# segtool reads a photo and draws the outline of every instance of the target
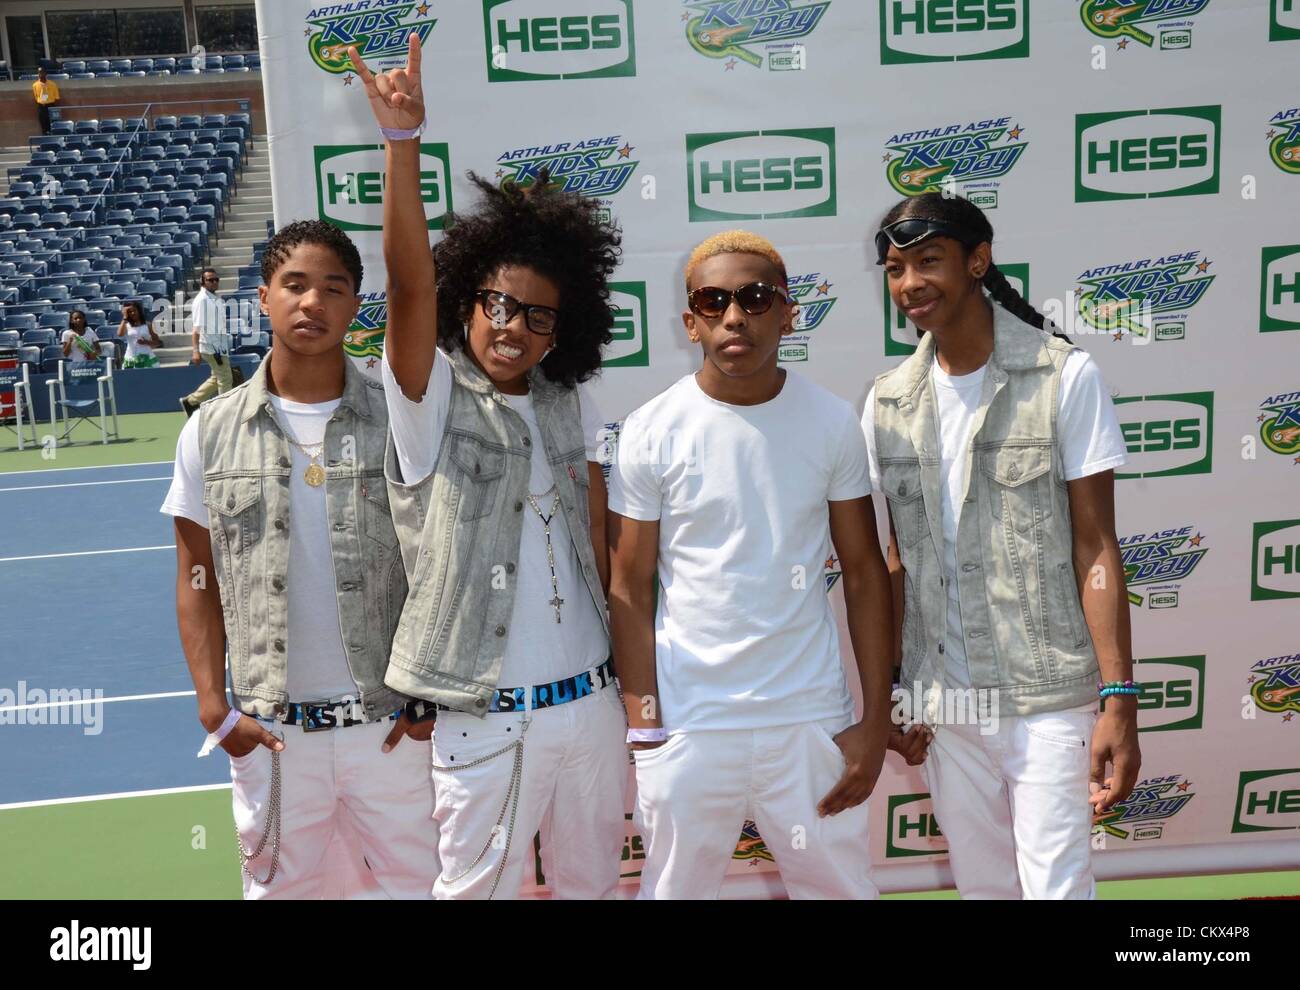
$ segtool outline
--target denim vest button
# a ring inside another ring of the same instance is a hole
[[[1020,471],[1017,465],[1013,464],[1008,468],[1008,476],[1012,481],[1020,477]]]
[[[474,704],[475,708],[481,709],[486,707],[486,703],[483,699],[479,698],[480,699],[475,699]]]
[[[498,625],[495,630],[495,635],[498,637],[503,637],[506,633],[506,627],[503,625]]]
[[[233,509],[236,503],[234,496],[228,497],[227,503],[227,508]]]
[[[945,653],[945,646],[942,642],[938,646],[938,651],[941,655]]]
[[[522,442],[525,447],[531,447],[531,438],[528,436],[524,436]]]
[[[908,489],[907,482],[901,482],[899,486],[899,493],[900,497],[906,496]]]
[[[273,642],[274,649],[278,652],[284,652],[285,646],[283,640],[277,639]]]
[[[284,587],[283,581],[277,577],[272,580],[272,586],[274,590],[278,591],[282,591]]]
[[[274,523],[274,526],[277,530],[281,530],[285,529],[285,524],[283,520],[277,518]]]
[[[289,459],[281,455],[278,459],[278,463],[280,467],[285,468],[290,467],[290,463]]]
[[[523,507],[523,503],[517,500],[514,505],[514,511],[521,512]]]

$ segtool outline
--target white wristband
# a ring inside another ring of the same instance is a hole
[[[384,137],[389,140],[407,140],[415,138],[422,134],[425,128],[426,121],[422,121],[416,128],[408,129],[388,128],[380,126],[379,130]]]
[[[208,755],[222,742],[242,716],[241,712],[236,709],[232,708],[216,731],[207,735],[203,745],[196,755],[203,758]]]
[[[627,743],[644,742],[662,742],[667,740],[667,730],[662,727],[652,727],[650,728],[629,728],[626,739]]]

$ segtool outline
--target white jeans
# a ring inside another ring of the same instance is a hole
[[[867,803],[821,819],[815,808],[841,777],[846,762],[832,736],[846,725],[841,718],[756,730],[702,730],[675,732],[661,747],[634,751],[638,794],[634,819],[644,839],[646,851],[639,895],[640,899],[702,899],[717,898],[745,819],[752,818],[774,858],[790,898],[875,899],[879,894],[871,879]]]
[[[306,734],[299,726],[273,726],[273,731],[284,733],[285,748],[281,753],[281,837],[277,873],[269,884],[256,883],[243,873],[245,899],[305,899],[336,895],[341,887],[364,897],[361,887],[328,874],[340,866],[337,832],[359,844],[350,859],[368,864],[371,877],[388,897],[399,899],[428,899],[438,872],[437,827],[433,820],[433,793],[429,778],[430,744],[404,738],[387,755],[380,750],[394,723],[383,721]],[[254,852],[265,830],[270,792],[272,752],[261,744],[245,757],[230,757],[235,824],[245,851]],[[261,854],[247,865],[258,878],[266,878],[272,864],[273,833]]]
[[[613,898],[619,881],[625,829],[624,807],[627,778],[626,719],[617,691],[612,685],[573,702],[532,711],[523,742],[522,776],[512,818],[511,786],[515,753],[512,749],[463,770],[433,770],[442,871],[432,893],[436,899],[514,899],[535,864],[534,837],[540,830],[542,869],[554,898],[599,899]],[[481,718],[458,712],[441,712],[438,717],[434,740],[434,767],[454,767],[475,762],[517,742],[524,727],[524,713],[491,713]]]
[[[1090,846],[1091,806],[1087,803],[1091,740],[1096,712],[1074,710],[999,719],[997,733],[981,736],[978,725],[940,725],[932,741],[925,767],[937,823],[948,841],[951,868],[961,897],[976,899],[1092,899],[1095,895]]]

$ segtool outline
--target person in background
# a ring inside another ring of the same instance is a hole
[[[126,338],[127,348],[123,364],[123,368],[142,368],[157,367],[158,359],[154,353],[154,348],[162,349],[163,343],[153,328],[152,321],[146,319],[142,304],[136,300],[124,304],[122,310],[123,318],[116,333],[119,338]]]
[[[39,68],[37,80],[32,83],[32,90],[37,109],[38,118],[43,136],[51,133],[51,117],[49,107],[56,104],[60,101],[60,92],[56,83],[47,79],[47,74],[45,68]]]
[[[99,360],[100,355],[98,338],[94,330],[88,326],[85,314],[82,310],[73,310],[69,315],[69,328],[64,331],[60,341],[64,358],[69,359],[74,363],[81,363]]]
[[[201,403],[214,395],[227,393],[233,387],[232,372],[229,357],[230,344],[222,301],[218,295],[219,277],[213,268],[204,268],[201,277],[201,286],[193,304],[191,365],[206,361],[212,373],[196,390],[180,400],[188,418]]]

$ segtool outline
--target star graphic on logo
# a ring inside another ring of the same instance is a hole
[[[1266,418],[1265,414],[1260,414],[1257,418],[1257,422],[1264,422]]]
[[[1288,722],[1292,720],[1294,713],[1288,712],[1283,715],[1283,721]]]
[[[1121,38],[1117,44],[1117,49],[1121,50],[1125,49],[1128,45],[1128,38]]]
[[[1115,341],[1120,341],[1123,337],[1123,331],[1119,331],[1114,334],[1112,339]]]
[[[828,280],[824,280],[822,284],[816,286],[817,294],[824,296],[828,294],[829,288],[833,286]]]
[[[892,160],[892,153],[888,152],[882,155],[882,162],[888,162]]]
[[[690,16],[689,12],[684,11],[681,16],[680,21],[684,22],[688,21]]]
[[[1014,128],[1010,129],[1007,133],[1008,140],[1018,140],[1023,132],[1024,128],[1017,124]]]
[[[1298,456],[1294,459],[1293,463],[1298,464],[1300,464],[1300,456]]]
[[[631,151],[634,150],[634,146],[630,146],[630,142],[625,144],[622,148],[617,149],[618,153],[620,159],[627,159],[630,155]]]
[[[304,29],[304,36],[308,36],[308,38],[311,34],[311,30],[308,28],[309,29]]]
[[[1176,789],[1182,792],[1187,791],[1191,783],[1191,782],[1186,780],[1178,784]]]
[[[503,169],[498,169],[495,174],[496,178],[500,179],[504,177],[505,173]]]
[[[728,60],[725,64],[725,71],[732,71],[737,63],[735,59],[733,58]]]
[[[1204,539],[1203,535],[1198,532],[1195,537],[1189,538],[1189,545],[1198,548]]]
[[[367,369],[371,369],[376,365],[376,360],[373,356],[367,360],[366,365]]]
[[[828,557],[824,563],[824,569],[833,569],[836,562],[834,556]]]
[[[423,17],[427,15],[430,9],[427,3],[422,3],[415,8],[415,9],[419,16]]]
[[[1270,140],[1275,137],[1277,132],[1272,128],[1270,128],[1266,135],[1266,139]]]
[[[1212,263],[1209,259],[1204,259],[1195,266],[1198,272],[1204,274]]]
[[[1248,683],[1253,684],[1256,679],[1256,675],[1252,674],[1248,676]]]
[[[353,75],[349,73],[343,77],[343,82],[345,86],[351,86],[353,79]]]

